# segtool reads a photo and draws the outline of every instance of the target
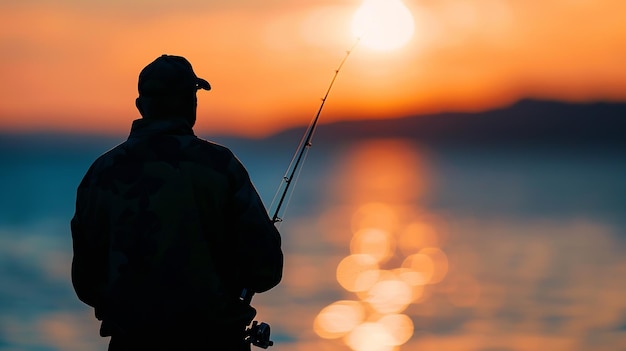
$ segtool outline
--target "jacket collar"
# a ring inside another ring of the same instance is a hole
[[[192,128],[187,121],[181,118],[177,119],[154,120],[141,118],[133,121],[130,133],[129,138],[135,138],[159,134],[178,135],[190,135],[195,136]]]

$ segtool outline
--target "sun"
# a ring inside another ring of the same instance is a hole
[[[406,44],[411,38],[414,32],[414,21],[411,13],[401,0],[365,0],[354,15],[352,23],[352,31],[354,35],[358,37],[365,46],[378,50],[391,50],[396,49]]]

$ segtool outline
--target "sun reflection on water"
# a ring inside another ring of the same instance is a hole
[[[428,179],[422,159],[412,143],[395,140],[374,140],[356,146],[345,157],[344,169],[337,173],[343,177],[337,181],[338,186],[333,193],[347,203],[351,215],[349,241],[349,253],[337,265],[336,278],[341,287],[354,295],[354,300],[341,300],[330,304],[318,313],[314,322],[314,329],[318,336],[327,339],[339,339],[354,351],[379,351],[394,350],[409,341],[414,333],[413,321],[405,312],[410,305],[425,301],[425,286],[437,284],[444,280],[448,271],[448,258],[441,246],[444,238],[440,237],[443,227],[433,214],[426,212],[419,203],[428,183]],[[471,281],[468,288],[453,284],[448,285],[450,300],[461,306],[477,299],[477,282]],[[469,290],[470,297],[463,296]]]
[[[314,329],[319,335],[325,338],[336,338],[344,335],[354,329],[363,322],[365,315],[365,309],[362,303],[355,301],[337,301],[323,309],[314,321]]]
[[[344,289],[351,292],[367,291],[377,282],[380,274],[376,261],[372,256],[360,254],[361,255],[351,255],[344,258],[339,264],[337,268],[337,280]]]
[[[354,254],[363,254],[372,257],[379,263],[383,263],[389,259],[394,253],[394,239],[389,232],[375,228],[366,228],[354,233],[350,245],[350,251]]]

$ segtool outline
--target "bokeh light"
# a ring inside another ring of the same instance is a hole
[[[369,255],[358,254],[345,257],[338,265],[336,273],[337,280],[342,287],[348,291],[355,292],[368,290],[370,288],[376,283],[379,275],[378,265],[375,259]]]
[[[405,343],[410,339],[413,334],[414,325],[411,319],[407,315],[403,314],[388,314],[381,317],[378,321],[379,324],[382,325],[387,332],[393,339],[392,345],[401,345]]]
[[[411,287],[404,280],[394,279],[386,279],[376,282],[368,291],[365,300],[376,312],[383,314],[394,313],[398,313],[404,310],[412,302],[413,296]]]
[[[430,259],[433,264],[433,269],[432,274],[428,283],[433,285],[442,281],[446,275],[448,271],[448,261],[447,256],[441,249],[434,247],[428,247],[419,251],[419,255],[424,255],[430,258]]]
[[[373,322],[367,322],[360,325],[347,336],[346,342],[354,351],[391,351],[394,347],[394,339],[386,329],[381,324]]]
[[[328,339],[332,339],[341,337],[355,328],[364,320],[365,314],[364,308],[360,302],[355,301],[341,300],[333,303],[323,309],[316,317],[314,321],[314,331],[321,337]]]
[[[350,245],[350,251],[354,254],[363,254],[371,256],[379,263],[386,262],[394,252],[394,246],[393,237],[388,232],[372,228],[368,229],[363,229],[355,233],[352,238]]]
[[[417,253],[407,257],[403,262],[402,267],[407,269],[415,274],[410,276],[414,278],[409,281],[417,285],[424,285],[430,283],[432,277],[434,272],[434,265],[433,261],[430,256],[425,255],[423,254]]]
[[[412,302],[415,303],[420,301],[423,296],[424,292],[424,286],[423,282],[424,280],[422,274],[413,270],[406,268],[396,268],[392,271],[395,275],[399,279],[403,281],[411,288],[412,294]]]

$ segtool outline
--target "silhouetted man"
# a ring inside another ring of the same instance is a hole
[[[190,63],[184,57],[163,55],[145,67],[139,75],[137,107],[143,118],[134,121],[127,140],[98,158],[88,170],[78,188],[75,214],[71,222],[73,244],[72,281],[79,300],[95,308],[95,315],[101,322],[100,336],[111,336],[109,350],[166,349],[243,350],[251,348],[244,340],[244,331],[257,312],[240,298],[243,289],[254,292],[264,292],[276,286],[282,278],[283,258],[280,235],[270,219],[244,167],[228,148],[197,138],[192,129],[196,120],[197,90],[210,90],[209,83],[195,74]]]

